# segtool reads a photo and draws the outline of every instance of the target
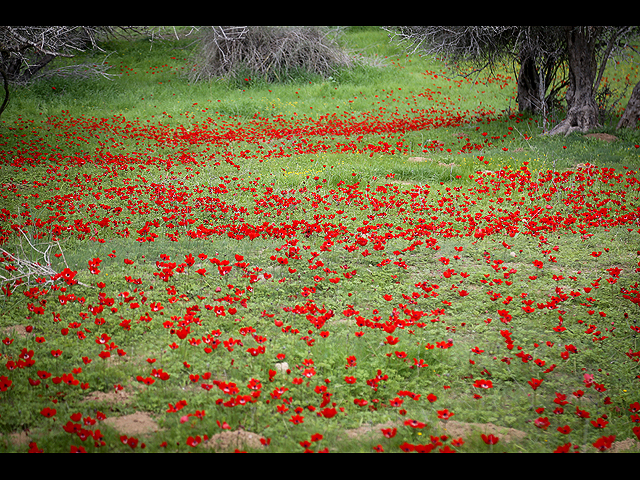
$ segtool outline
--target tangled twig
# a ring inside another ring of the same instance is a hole
[[[202,38],[197,67],[190,73],[193,81],[233,75],[240,70],[245,69],[263,77],[268,81],[280,80],[300,68],[328,77],[339,66],[349,66],[352,62],[351,56],[341,49],[330,35],[333,32],[315,26],[297,27],[246,26],[217,26],[206,30]]]
[[[19,244],[20,253],[12,253],[0,247],[0,252],[3,257],[3,262],[8,264],[4,266],[4,271],[0,270],[0,280],[3,284],[3,292],[8,295],[13,287],[27,283],[28,285],[31,279],[35,278],[38,284],[45,287],[54,283],[59,279],[66,276],[64,272],[58,272],[52,267],[51,254],[56,245],[66,267],[65,271],[70,271],[59,242],[45,244],[46,248],[42,249],[42,245],[34,244],[25,232],[19,229],[20,232],[28,244],[31,250],[31,255],[25,250],[25,246],[21,240]],[[37,252],[40,261],[35,261],[30,259],[32,252]],[[91,286],[75,280],[72,282],[87,287]]]

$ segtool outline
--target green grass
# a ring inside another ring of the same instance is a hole
[[[73,413],[96,418],[98,410],[111,419],[145,411],[157,422],[158,432],[135,435],[150,452],[207,450],[186,445],[187,436],[221,434],[221,422],[272,440],[267,452],[300,452],[315,433],[323,434],[310,448],[344,452],[398,451],[403,443],[428,444],[435,435],[450,435],[442,443],[463,452],[549,452],[568,442],[585,452],[602,434],[633,439],[629,407],[639,400],[638,365],[626,353],[637,352],[637,308],[621,295],[637,281],[639,130],[615,131],[610,123],[600,130],[619,137],[612,145],[575,134],[567,138],[542,136],[542,119],[519,116],[515,111],[515,81],[506,67],[497,79],[458,79],[434,60],[401,54],[378,28],[350,28],[341,42],[367,59],[326,79],[304,75],[276,85],[242,78],[190,84],[185,76],[192,57],[191,39],[150,44],[147,39],[105,44],[115,80],[52,79],[16,89],[0,124],[3,249],[42,260],[15,229],[20,225],[31,240],[62,249],[65,257],[50,257],[55,272],[69,266],[85,286],[59,282],[37,297],[35,277],[1,297],[0,333],[2,365],[19,360],[23,348],[34,351],[35,366],[0,370],[12,384],[0,393],[0,451],[28,451],[29,445],[8,440],[21,431],[47,453],[82,445],[89,451],[132,451],[120,441],[121,432],[101,421],[87,429],[101,431],[106,445],[99,447],[62,430]],[[251,378],[261,381],[259,401],[231,407],[220,404],[236,397],[202,383],[233,382],[245,396]],[[491,424],[527,434],[487,446],[480,437]],[[395,121],[442,118],[443,127],[391,129]],[[637,70],[622,64],[606,75],[613,86],[637,78]],[[39,370],[59,377],[72,371],[84,388],[46,379],[32,387]],[[201,340],[219,330],[220,342],[239,338],[244,345],[220,346],[206,354]],[[375,328],[420,310],[422,326]],[[94,340],[104,333],[126,354],[100,359],[104,347]],[[575,416],[575,407],[590,411],[592,421],[606,414],[609,425],[600,431]],[[257,229],[267,224],[271,234],[235,238],[243,224]],[[153,367],[171,375],[146,386],[135,378],[151,376]],[[390,440],[379,435],[380,425],[397,421],[398,434]],[[579,219],[571,226],[545,230],[546,223],[573,216]],[[203,239],[188,235],[199,226],[223,231]],[[564,414],[554,413],[556,391],[568,396]],[[586,372],[608,389],[601,393],[583,383]],[[282,353],[292,372],[269,376],[281,359]],[[179,322],[195,318],[186,338],[178,338]],[[211,257],[231,262],[232,270],[222,276]],[[324,419],[317,412],[336,403],[336,416]],[[478,378],[493,381],[491,390],[472,387]],[[440,423],[439,409],[455,413],[448,425]],[[402,425],[407,418],[428,424],[421,430]],[[542,431],[532,422],[547,416],[552,426]],[[305,419],[299,426],[288,421],[298,408]],[[128,397],[113,400],[114,385],[121,385]],[[310,323],[330,310],[334,313],[322,326]],[[339,125],[353,128],[352,134],[341,130],[308,131]],[[57,409],[56,420],[41,416],[44,407]],[[361,151],[336,152],[337,143],[354,146]],[[560,355],[570,343],[579,351],[565,359]],[[503,229],[478,239],[478,228]],[[162,279],[162,268],[173,261],[173,275]],[[405,395],[397,407],[402,390],[421,394],[419,401]],[[101,259],[96,275],[87,268],[92,259]],[[178,412],[167,411],[182,399],[189,404]],[[556,430],[567,423],[574,430],[568,437]],[[528,383],[534,377],[544,380],[535,392]],[[55,236],[53,224],[73,227]],[[262,345],[266,353],[254,356],[247,350]],[[504,333],[508,329],[515,345],[508,350]],[[472,116],[481,103],[490,115]],[[534,311],[525,314],[523,301],[531,301]],[[268,340],[259,344],[245,328]],[[411,369],[416,358],[429,366]],[[306,234],[300,224],[319,226]],[[212,374],[195,382],[188,375]],[[507,309],[513,318],[505,319],[497,311]],[[621,268],[617,281],[608,270]],[[275,388],[288,387],[278,399]],[[322,389],[331,394],[325,405]],[[528,228],[543,227],[535,236]]]

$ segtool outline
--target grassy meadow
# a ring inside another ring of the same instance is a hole
[[[247,75],[190,84],[187,75],[196,60],[194,39],[110,41],[82,61],[109,62],[112,79],[47,78],[15,89],[0,124],[0,452],[306,452],[636,452],[640,445],[640,288],[640,130],[614,130],[625,98],[640,78],[636,56],[609,66],[604,80],[611,93],[599,138],[543,136],[563,116],[560,108],[544,118],[518,114],[513,66],[463,77],[439,60],[404,54],[376,27],[347,28],[339,42],[354,55],[354,65],[325,78],[301,72],[278,84]]]

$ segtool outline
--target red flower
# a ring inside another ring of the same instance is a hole
[[[415,446],[411,444],[410,444],[405,441],[404,443],[399,446],[399,448],[403,451],[407,453],[413,452],[415,450]]]
[[[615,435],[610,435],[612,436],[604,436],[600,438],[595,442],[593,444],[594,447],[600,451],[605,451],[611,448],[612,444],[615,440]]]
[[[195,438],[191,436],[188,437],[186,443],[188,446],[195,447],[201,443],[202,439],[198,434]]]
[[[384,427],[381,431],[383,435],[384,436],[389,439],[393,438],[395,437],[397,432],[397,428],[388,428],[384,429]]]
[[[490,380],[480,379],[476,379],[474,385],[472,385],[476,388],[482,388],[486,389],[493,388],[492,381]]]
[[[541,429],[545,430],[549,427],[550,423],[548,419],[548,417],[540,417],[534,421],[535,426]]]
[[[570,426],[566,425],[557,428],[557,431],[563,434],[569,434],[572,430]]]
[[[604,428],[610,423],[602,418],[598,418],[596,421],[592,420],[590,423],[596,428]]]
[[[461,436],[460,438],[451,440],[451,444],[455,447],[460,447],[465,443]]]
[[[325,418],[330,418],[334,417],[337,413],[337,410],[334,408],[330,408],[328,407],[317,413]]]
[[[131,437],[127,438],[126,436],[121,436],[121,439],[122,443],[128,445],[131,449],[135,449],[137,446],[139,441],[136,437]]]
[[[304,423],[304,417],[300,415],[294,415],[288,420],[295,425],[297,425],[303,423]]]
[[[344,379],[347,384],[355,384],[357,380],[356,377],[350,376],[345,376]]]
[[[568,453],[572,445],[571,443],[568,443],[558,447],[553,453]]]
[[[538,379],[532,378],[531,380],[527,382],[532,388],[535,391],[541,384],[543,380],[542,379]]]
[[[451,412],[450,412],[446,409],[442,410],[439,410],[437,411],[439,420],[440,419],[447,420],[453,416],[455,414]]]
[[[481,433],[481,437],[484,442],[488,445],[494,445],[498,443],[499,441],[499,437],[497,437],[492,434],[486,435]]]
[[[409,426],[413,428],[423,428],[427,425],[424,423],[420,422],[416,420],[408,419],[410,420],[406,420],[404,423],[405,426]]]
[[[588,411],[582,410],[580,410],[577,406],[576,409],[576,415],[580,418],[590,418],[590,414]]]
[[[414,448],[416,452],[421,453],[429,453],[436,448],[437,445],[432,443],[428,443],[430,444],[422,445],[415,445]],[[442,445],[442,443],[438,443],[438,445]]]
[[[218,420],[216,421],[219,427],[224,430],[227,429],[227,430],[231,430],[231,428],[229,424],[225,421],[224,420],[221,424],[220,420]]]
[[[388,335],[390,336],[387,336],[384,343],[392,346],[397,344],[399,340],[399,338]]]
[[[57,412],[56,409],[50,408],[51,407],[46,407],[42,409],[40,413],[47,418],[51,418],[56,415]]]

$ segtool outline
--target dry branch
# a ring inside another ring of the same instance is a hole
[[[282,80],[298,70],[304,70],[324,76],[329,76],[338,67],[351,65],[352,61],[351,57],[339,47],[330,30],[314,26],[283,27],[269,26],[216,26],[203,29],[201,45],[197,60],[197,67],[191,73],[191,81],[206,80],[216,77],[227,77],[235,75],[240,71],[249,71],[262,77],[267,81]]]
[[[57,272],[52,266],[51,256],[56,246],[61,255],[64,263],[68,270],[68,267],[64,254],[60,246],[59,242],[42,244],[35,244],[23,230],[19,229],[22,236],[26,241],[28,245],[27,250],[21,239],[16,248],[16,252],[12,253],[0,247],[0,253],[2,256],[2,264],[7,264],[0,271],[0,281],[3,285],[3,291],[10,292],[14,287],[24,284],[30,284],[33,278],[42,287],[55,283],[61,276],[61,272]],[[80,282],[74,282],[86,287],[90,286]],[[37,260],[31,260],[35,252]]]

